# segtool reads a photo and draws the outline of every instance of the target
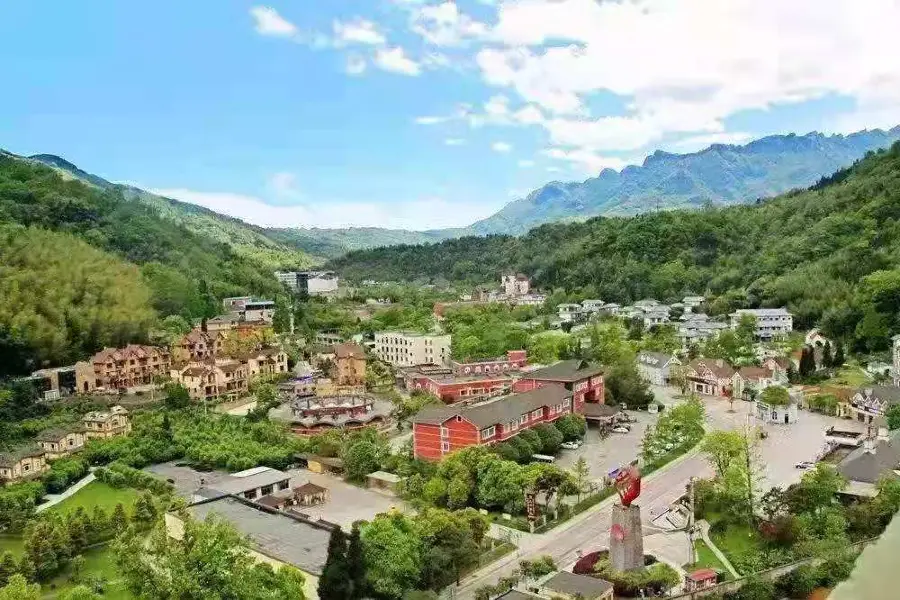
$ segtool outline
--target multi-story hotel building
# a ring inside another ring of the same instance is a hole
[[[429,364],[443,365],[449,363],[451,351],[451,336],[402,332],[380,332],[375,334],[375,354],[382,360],[394,366],[406,367]]]
[[[76,384],[78,392],[85,393],[101,388],[108,390],[116,390],[151,385],[155,376],[168,374],[170,366],[170,354],[166,348],[132,344],[120,349],[106,348],[93,356],[89,362],[78,362],[75,367]]]

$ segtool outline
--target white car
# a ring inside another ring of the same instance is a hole
[[[561,448],[569,450],[575,450],[581,447],[584,443],[580,440],[571,441],[565,442],[561,444]]]
[[[630,429],[630,428],[623,426],[619,426],[612,429],[612,432],[617,433],[624,434],[629,433]]]

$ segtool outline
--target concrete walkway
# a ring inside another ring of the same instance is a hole
[[[701,534],[701,538],[707,545],[729,572],[734,578],[739,578],[740,574],[736,570],[724,554],[712,541],[709,536],[709,530],[710,526],[708,522],[704,520],[697,520],[697,526]]]
[[[92,471],[82,479],[71,486],[62,493],[60,494],[49,494],[45,496],[46,501],[35,508],[36,512],[39,513],[65,500],[96,479],[94,474]]]

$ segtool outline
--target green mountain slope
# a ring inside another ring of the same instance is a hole
[[[272,296],[281,291],[268,263],[236,251],[234,247],[188,229],[176,221],[162,217],[154,206],[128,200],[117,186],[106,188],[88,184],[72,176],[63,177],[59,170],[6,153],[0,153],[0,224],[63,233],[67,239],[76,238],[101,251],[102,257],[88,254],[83,264],[73,256],[67,256],[66,244],[47,237],[65,268],[40,260],[16,271],[25,271],[30,279],[45,279],[52,285],[47,293],[19,295],[24,304],[9,307],[16,313],[45,315],[49,323],[62,328],[64,341],[73,346],[60,354],[60,343],[40,334],[38,343],[26,335],[29,355],[38,360],[54,360],[91,351],[106,343],[128,337],[135,330],[122,328],[121,323],[133,320],[138,330],[146,332],[147,318],[121,316],[114,301],[107,302],[96,290],[106,285],[145,289],[149,304],[161,315],[178,314],[190,318],[213,315],[219,310],[217,298],[247,294]],[[0,347],[6,338],[8,347],[21,345],[24,325],[9,320],[0,322]],[[109,268],[135,274],[104,280],[97,271]],[[125,315],[143,314],[140,301],[125,302]],[[69,306],[87,302],[84,316]],[[74,291],[67,291],[69,272],[75,285]],[[82,284],[78,281],[98,281],[106,283]]]
[[[120,192],[125,199],[137,201],[152,207],[161,217],[178,223],[194,233],[231,246],[236,253],[262,262],[271,270],[282,268],[306,268],[323,260],[306,252],[298,246],[282,243],[267,235],[263,229],[234,218],[223,215],[206,208],[157,195],[135,187],[112,183],[102,178],[84,171],[66,160],[54,155],[38,154],[27,158],[54,168],[64,177],[77,179],[100,188]]]
[[[628,215],[662,209],[699,207],[708,202],[724,205],[748,202],[810,185],[820,178],[861,158],[866,152],[887,147],[900,138],[900,125],[889,131],[875,130],[828,136],[815,132],[805,135],[775,135],[761,138],[742,146],[715,144],[699,152],[679,155],[658,151],[647,158],[641,166],[629,166],[619,172],[609,169],[582,182],[552,182],[532,192],[525,198],[510,203],[497,213],[472,225],[467,232],[472,234],[504,233],[518,235],[542,223],[581,219],[596,216]]]
[[[357,279],[406,280],[440,277],[471,282],[495,282],[501,271],[514,270],[530,274],[539,286],[560,288],[609,301],[630,302],[647,296],[672,301],[691,291],[714,296],[713,309],[722,313],[739,306],[787,306],[796,313],[798,327],[809,326],[820,321],[830,333],[876,349],[887,343],[888,332],[900,333],[900,142],[889,150],[873,154],[805,191],[792,192],[756,204],[688,211],[677,210],[626,217],[597,217],[581,223],[543,225],[520,237],[498,236],[461,238],[433,245],[403,246],[353,252],[328,264],[346,277]]]
[[[374,227],[360,227],[356,228],[270,228],[263,231],[270,238],[313,255],[334,258],[354,250],[402,244],[415,244],[432,243],[455,237],[455,230],[416,231],[387,229]]]

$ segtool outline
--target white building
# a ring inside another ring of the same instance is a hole
[[[731,328],[736,329],[740,322],[742,316],[747,315],[753,316],[756,320],[756,329],[755,334],[760,340],[767,341],[785,336],[793,331],[793,316],[784,308],[762,308],[758,309],[740,309],[730,314]]]
[[[519,274],[506,274],[501,277],[501,281],[504,292],[508,297],[522,296],[528,294],[530,289],[530,281],[526,276]]]
[[[685,314],[683,323],[679,327],[677,335],[684,348],[694,344],[699,344],[716,335],[721,331],[729,328],[728,324],[723,322],[710,320],[706,314],[700,313]]]
[[[546,294],[530,293],[525,295],[514,298],[513,303],[518,306],[542,306],[546,300]]]
[[[685,296],[682,301],[684,305],[686,311],[693,311],[701,306],[705,302],[705,298],[702,296]]]
[[[256,300],[245,303],[242,313],[245,321],[252,322],[261,321],[267,323],[272,323],[275,311],[275,302],[270,300]]]
[[[328,271],[275,271],[275,277],[292,291],[299,294],[312,295],[323,295],[337,292],[339,284],[339,278],[334,272]]]
[[[637,357],[637,370],[645,380],[651,384],[661,386],[666,385],[669,381],[671,377],[671,370],[672,366],[681,365],[681,361],[673,355],[659,352],[641,351]]]
[[[557,306],[558,318],[563,322],[576,322],[582,317],[582,308],[580,304],[564,303]]]
[[[651,307],[644,308],[642,316],[645,328],[663,324],[669,321],[670,308],[668,306],[659,304]]]
[[[602,310],[604,306],[604,301],[597,299],[589,299],[582,302],[582,307],[585,312],[592,314],[594,314]]]
[[[382,360],[394,366],[412,366],[428,364],[445,365],[449,363],[451,352],[451,336],[402,332],[377,332],[375,336],[375,354]]]

